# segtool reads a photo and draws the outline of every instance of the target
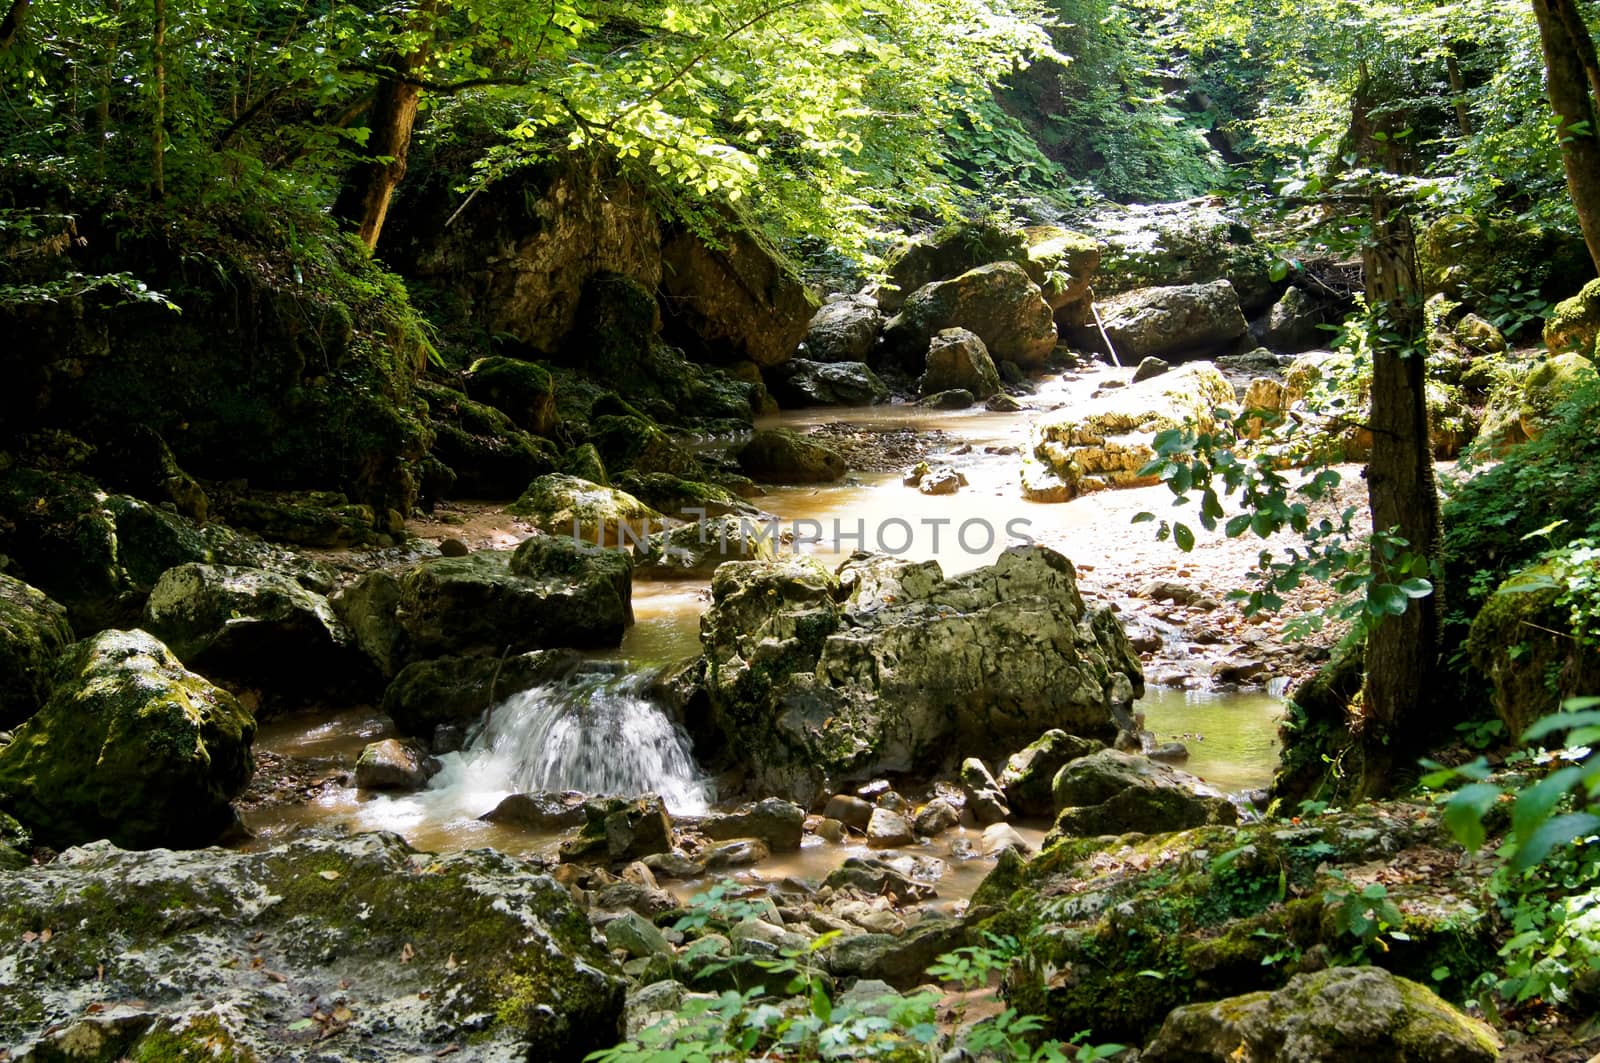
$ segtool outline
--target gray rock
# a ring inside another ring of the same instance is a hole
[[[1500,1040],[1487,1024],[1462,1014],[1426,987],[1375,967],[1338,967],[1294,977],[1281,991],[1259,992],[1215,1002],[1184,1005],[1173,1010],[1139,1060],[1144,1063],[1270,1063],[1280,1060],[1341,1060],[1366,1058],[1394,1063],[1490,1063],[1499,1058]]]
[[[706,869],[711,871],[750,866],[770,858],[771,852],[765,842],[756,838],[739,838],[723,842],[710,848],[704,856]]]
[[[865,831],[873,810],[873,804],[852,795],[837,794],[830,797],[825,806],[824,815],[860,831]]]
[[[878,807],[873,810],[866,830],[868,847],[876,849],[893,848],[912,843],[916,839],[911,824],[902,816],[885,808]]]
[[[488,710],[510,694],[568,676],[584,659],[580,654],[567,650],[533,651],[502,658],[485,656],[467,657],[450,656],[409,664],[391,681],[384,694],[383,707],[402,734],[419,737],[438,736],[440,727],[463,730],[480,722]],[[435,753],[453,751],[435,742]]]
[[[675,954],[673,948],[659,928],[641,915],[633,911],[625,911],[621,915],[607,923],[604,930],[606,942],[610,948],[624,950],[631,957],[638,958],[661,955],[669,958]]]
[[[972,392],[964,389],[954,389],[938,392],[928,395],[919,401],[918,405],[932,409],[950,410],[971,408],[977,401]]]
[[[944,329],[965,328],[981,338],[992,359],[1013,361],[1025,368],[1042,367],[1058,339],[1051,309],[1039,288],[1023,268],[1012,262],[996,262],[970,270],[950,280],[928,284],[911,293],[898,314],[883,327],[884,347],[916,368],[922,368],[931,340]]]
[[[1014,828],[1005,823],[994,823],[985,829],[982,836],[981,851],[983,856],[992,858],[1009,849],[1017,849],[1028,855],[1032,852],[1032,848]]]
[[[587,821],[577,838],[563,843],[560,848],[561,861],[602,859],[617,862],[627,862],[672,850],[672,824],[660,796],[651,794],[637,799],[608,798],[591,800],[583,805]]]
[[[675,849],[666,852],[647,855],[641,860],[656,876],[666,879],[685,879],[698,878],[706,872],[705,862],[691,857],[681,850]]]
[[[999,784],[1010,807],[1021,814],[1029,816],[1052,816],[1056,811],[1052,787],[1056,775],[1067,763],[1104,748],[1104,743],[1071,735],[1059,729],[1051,729],[1031,744],[1009,758],[999,778]]]
[[[853,361],[839,361],[827,362],[796,358],[765,371],[764,378],[773,397],[785,408],[816,406],[869,406],[889,401],[890,390],[865,363]]]
[[[1019,412],[1024,408],[1021,403],[1008,394],[1000,393],[987,400],[984,407],[991,412]]]
[[[33,715],[48,698],[54,665],[62,651],[73,639],[65,608],[40,591],[19,580],[0,573],[0,674],[8,678],[0,687],[0,732],[20,724]]]
[[[965,925],[959,920],[927,918],[898,937],[885,934],[866,934],[840,939],[824,952],[827,969],[837,977],[850,977],[879,980],[901,989],[909,989],[927,981],[926,969],[941,955],[965,945]]]
[[[1249,332],[1235,289],[1224,279],[1212,283],[1135,290],[1101,302],[1099,308],[1105,332],[1120,359],[1125,363],[1151,356],[1172,359],[1225,352]],[[1081,346],[1093,350],[1105,349],[1099,328],[1089,327],[1074,330],[1071,338]]]
[[[960,777],[967,804],[980,824],[986,825],[1003,821],[1010,817],[1011,811],[1005,801],[1002,789],[982,761],[976,758],[969,758],[961,764]]]
[[[802,356],[822,362],[864,362],[875,347],[885,318],[872,298],[867,296],[850,296],[826,303],[811,319],[802,348]]]
[[[757,481],[767,483],[823,483],[839,480],[845,475],[846,465],[843,457],[830,447],[785,429],[769,429],[758,432],[738,453],[738,462],[743,472]]]
[[[770,527],[751,518],[731,515],[709,518],[653,534],[635,556],[635,576],[675,579],[709,579],[720,564],[735,560],[766,560],[774,556],[775,546]]]
[[[1171,367],[1164,359],[1153,357],[1144,357],[1137,366],[1132,378],[1132,383],[1137,384],[1170,371]]]
[[[361,789],[414,791],[424,789],[433,776],[442,769],[441,763],[416,741],[391,738],[368,744],[362,751],[355,768],[355,785]]]
[[[1299,286],[1291,286],[1271,308],[1261,335],[1262,344],[1273,350],[1291,354],[1297,354],[1324,345],[1329,333],[1319,327],[1322,323],[1337,320],[1338,309]]]
[[[799,806],[778,798],[769,798],[746,805],[732,813],[710,815],[701,821],[700,831],[713,839],[758,838],[774,851],[791,851],[799,849],[804,833],[805,812]]]
[[[955,494],[967,484],[966,477],[954,469],[947,466],[942,466],[932,470],[920,479],[918,489],[921,494],[933,496],[943,496]]]
[[[998,371],[982,339],[963,327],[940,330],[931,339],[926,359],[924,372],[919,382],[919,392],[925,396],[956,389],[966,390],[977,399],[986,399],[1000,392],[1001,383]]]
[[[512,794],[504,799],[492,810],[480,817],[484,821],[541,832],[555,832],[582,826],[587,820],[581,796],[573,794],[537,793]]]
[[[533,479],[517,499],[506,507],[506,511],[527,521],[550,536],[580,536],[584,541],[617,543],[623,528],[638,532],[658,524],[661,514],[625,491],[566,474],[551,473]],[[677,471],[640,469],[640,474]]]
[[[834,843],[842,842],[845,838],[847,833],[846,826],[841,820],[823,817],[816,824],[815,833],[826,841]]]
[[[1046,845],[1061,837],[1135,832],[1156,833],[1180,830],[1208,824],[1231,824],[1237,820],[1236,806],[1196,778],[1140,755],[1112,750],[1103,750],[1069,762],[1057,775],[1052,788],[1059,813]]]
[[[947,801],[937,798],[930,802],[917,812],[914,822],[914,830],[919,836],[932,837],[952,828],[959,823],[960,815],[959,811]]]
[[[935,896],[935,890],[930,883],[917,881],[882,858],[872,857],[850,857],[824,879],[824,886],[837,890],[854,889],[864,894],[889,896],[896,904],[903,905],[919,902]]]

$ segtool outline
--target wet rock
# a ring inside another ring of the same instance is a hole
[[[946,581],[938,564],[859,554],[841,566],[837,579],[810,558],[723,565],[713,581],[713,603],[702,624],[711,715],[735,758],[748,767],[751,788],[808,801],[831,780],[871,778],[885,772],[939,770],[957,748],[984,755],[1005,755],[1052,725],[1112,738],[1111,705],[1143,688],[1140,666],[1112,612],[1085,607],[1069,561],[1046,548],[1007,549],[994,564]]]
[[[766,560],[773,556],[775,549],[770,527],[743,516],[723,516],[684,525],[652,535],[635,557],[635,575],[645,577],[709,579],[719,565],[732,560]]]
[[[885,319],[872,298],[867,296],[848,296],[828,303],[818,310],[809,323],[801,352],[803,357],[822,362],[865,362],[876,346],[879,333]]]
[[[63,649],[74,640],[65,609],[40,591],[19,580],[0,573],[0,674],[8,678],[0,685],[0,731],[6,730],[29,719],[48,699],[54,666]]]
[[[669,851],[648,855],[642,858],[642,862],[656,875],[664,879],[689,879],[701,877],[707,869],[704,861],[691,857],[681,850],[673,849]]]
[[[911,802],[902,795],[892,789],[878,795],[875,800],[876,807],[883,808],[895,813],[909,816],[913,810]]]
[[[1171,367],[1169,363],[1162,359],[1151,356],[1143,358],[1138,364],[1131,379],[1131,383],[1137,384],[1170,371]]]
[[[617,544],[624,528],[638,535],[656,525],[661,515],[636,498],[617,488],[604,486],[563,473],[550,473],[534,479],[517,499],[506,507],[507,512],[524,519],[550,536],[576,536],[586,541]]]
[[[887,896],[899,905],[911,904],[935,896],[932,884],[916,881],[881,858],[871,857],[850,857],[824,879],[824,886],[834,890],[853,889],[869,896]]]
[[[971,898],[970,907],[975,910],[990,906],[1004,906],[1014,893],[1026,883],[1028,872],[1028,851],[1026,847],[1009,846],[999,850],[994,869],[986,876]]]
[[[967,805],[979,822],[985,825],[1002,821],[1010,817],[1011,811],[1006,804],[1002,789],[982,761],[976,758],[969,758],[962,763],[960,772],[961,782]]]
[[[562,887],[513,858],[487,850],[423,857],[392,835],[370,833],[347,837],[314,836],[260,852],[122,852],[103,842],[67,851],[53,864],[8,874],[0,919],[0,966],[7,970],[7,992],[0,996],[0,1027],[8,1031],[7,1044],[25,1049],[47,1037],[46,1030],[82,1017],[85,994],[105,994],[108,1000],[146,1000],[139,1008],[163,1023],[115,1054],[148,1059],[219,1058],[216,1045],[238,1044],[240,1058],[405,1058],[442,1052],[472,1028],[475,1050],[487,1057],[565,1059],[614,1044],[619,1037],[625,988],[620,973]],[[204,1021],[213,1036],[181,1047],[158,1035],[166,1022]],[[317,1000],[349,1014],[301,1034],[289,1027]],[[57,927],[54,944],[24,943],[24,931]],[[237,942],[248,941],[264,963],[241,962]]]
[[[1055,776],[1067,763],[1104,748],[1104,744],[1096,740],[1077,737],[1053,728],[1031,744],[1009,758],[998,780],[1008,805],[1015,811],[1028,816],[1052,816],[1056,811],[1052,787]]]
[[[440,541],[439,548],[441,556],[448,557],[464,557],[472,552],[465,542],[458,538],[449,537]]]
[[[274,695],[309,691],[320,696],[362,674],[364,662],[352,636],[326,599],[285,575],[254,568],[190,563],[171,568],[155,583],[144,609],[144,626],[167,644],[185,664],[215,678],[257,688]]]
[[[771,393],[783,408],[815,406],[868,406],[886,402],[890,397],[889,389],[866,364],[856,361],[816,361],[796,357],[767,371],[764,378]]]
[[[805,812],[799,806],[778,798],[768,798],[745,806],[732,813],[709,815],[701,821],[699,829],[708,837],[715,839],[756,838],[761,840],[774,851],[792,851],[800,848],[804,832]]]
[[[1108,486],[1137,486],[1155,482],[1139,473],[1155,456],[1152,444],[1156,432],[1192,425],[1208,431],[1213,425],[1216,407],[1236,405],[1233,387],[1212,364],[1194,362],[1133,387],[1036,418],[1031,426],[1029,445],[1023,471],[1026,497],[1037,501],[1066,500],[1084,492]]]
[[[959,824],[960,814],[949,802],[942,799],[934,799],[917,812],[914,822],[914,830],[919,836],[930,837],[936,836]]]
[[[967,328],[983,341],[992,359],[1013,361],[1024,368],[1041,367],[1058,342],[1052,311],[1039,289],[1023,268],[1011,262],[992,262],[949,280],[925,285],[911,294],[897,315],[885,324],[883,335],[885,349],[917,369],[923,367],[930,342],[942,329]]]
[[[1235,289],[1225,279],[1205,284],[1140,289],[1102,301],[1099,306],[1105,334],[1123,362],[1155,356],[1169,361],[1226,352],[1249,332]],[[1070,338],[1090,350],[1104,350],[1104,341],[1097,327],[1075,329]]]
[[[1019,412],[1024,408],[1022,404],[1008,394],[1000,393],[987,400],[984,407],[991,412]]]
[[[955,494],[967,483],[966,477],[954,469],[947,466],[942,466],[932,470],[920,480],[918,487],[920,493],[932,496],[943,496]]]
[[[1234,805],[1195,778],[1142,756],[1115,750],[1103,750],[1067,763],[1054,779],[1054,798],[1059,814],[1046,845],[1061,837],[1136,832],[1151,833],[1174,831],[1209,824],[1231,824],[1238,818]]]
[[[1146,754],[1150,759],[1170,763],[1185,762],[1190,756],[1189,748],[1180,742],[1169,742],[1150,749]]]
[[[921,399],[918,405],[933,409],[950,410],[970,408],[977,401],[972,392],[962,389],[952,389],[931,394]]]
[[[739,452],[738,461],[741,469],[755,480],[765,483],[824,483],[842,479],[846,471],[845,459],[833,448],[784,429],[769,429],[758,432]]]
[[[735,485],[744,478],[731,474],[719,474],[718,483],[688,480],[663,473],[641,474],[629,470],[617,477],[617,485],[666,516],[687,521],[731,515],[759,517],[762,511],[736,494]],[[754,484],[744,480],[738,491],[755,491]]]
[[[846,824],[837,819],[823,817],[816,823],[814,832],[826,841],[837,844],[845,839],[847,832]]]
[[[879,807],[872,811],[866,831],[868,847],[876,849],[893,848],[912,843],[916,839],[911,824],[903,817],[885,808]]]
[[[1016,829],[1005,823],[994,823],[984,829],[981,842],[981,852],[984,857],[995,858],[1002,852],[1011,849],[1017,849],[1028,855],[1033,849]]]
[[[403,734],[416,737],[435,736],[440,727],[467,728],[481,721],[488,710],[511,694],[568,675],[584,658],[568,650],[551,650],[512,655],[502,659],[488,656],[466,657],[451,656],[415,662],[404,667],[389,684],[383,697],[383,709]],[[436,747],[435,752],[449,751]]]
[[[245,788],[255,768],[250,749],[256,725],[232,695],[184,668],[168,648],[146,632],[107,630],[74,645],[61,658],[48,702],[0,748],[0,788],[9,810],[31,829],[37,842],[59,847],[105,837],[132,848],[202,846],[214,842],[237,819],[229,802]]]
[[[520,428],[539,436],[549,436],[558,421],[554,388],[549,372],[540,366],[524,360],[496,355],[491,355],[474,361],[463,378],[468,396],[473,400],[499,410]]]
[[[620,949],[633,958],[644,958],[652,956],[664,956],[670,958],[675,954],[673,948],[661,931],[645,917],[633,911],[626,911],[605,925],[604,932],[607,945],[614,949]]]
[[[958,920],[928,918],[897,937],[884,934],[865,934],[838,940],[824,952],[824,960],[830,973],[836,976],[879,980],[901,989],[908,989],[927,981],[926,969],[940,956],[965,944],[965,926]]]
[[[919,392],[925,396],[957,389],[967,391],[977,400],[986,399],[1001,391],[1000,377],[987,348],[978,336],[962,327],[940,330],[931,339],[926,358],[924,371],[919,383]]]
[[[918,487],[924,478],[930,474],[931,470],[928,462],[922,461],[906,471],[902,478],[902,485],[908,487]]]
[[[563,843],[560,848],[561,861],[602,860],[626,862],[670,851],[672,847],[672,825],[664,804],[659,796],[647,795],[636,799],[609,798],[592,800],[583,805],[587,821],[577,838]]]
[[[715,871],[750,866],[768,859],[772,853],[767,843],[758,838],[735,838],[713,846],[704,853],[705,868],[709,871]]]
[[[587,820],[581,796],[576,794],[538,793],[520,793],[507,796],[494,808],[479,818],[485,821],[540,832],[551,832],[565,830],[583,825]]]
[[[861,798],[850,795],[836,794],[828,799],[824,812],[825,816],[839,821],[856,830],[865,831],[873,811],[873,805]]]
[[[430,779],[442,769],[440,762],[415,740],[386,739],[366,746],[358,759],[355,770],[355,784],[359,789],[415,791],[425,789]]]
[[[1339,967],[1295,976],[1281,991],[1254,993],[1217,1002],[1183,1005],[1172,1012],[1140,1059],[1144,1063],[1267,1063],[1278,1060],[1329,1060],[1367,1057],[1400,1063],[1490,1063],[1499,1058],[1500,1040],[1486,1024],[1460,1013],[1426,987],[1375,967]]]

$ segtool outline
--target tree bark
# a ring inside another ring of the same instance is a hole
[[[1473,131],[1466,98],[1466,86],[1457,57],[1453,54],[1447,54],[1445,58],[1447,76],[1451,87],[1452,98],[1459,131],[1463,137],[1471,136]]]
[[[1393,530],[1408,543],[1405,551],[1431,561],[1436,556],[1441,533],[1425,391],[1422,298],[1409,208],[1385,187],[1382,171],[1402,172],[1408,168],[1410,152],[1399,139],[1375,140],[1368,84],[1354,96],[1352,132],[1377,171],[1371,189],[1372,238],[1363,249],[1367,299],[1371,310],[1384,316],[1393,341],[1374,343],[1369,425],[1374,440],[1366,473],[1374,532]],[[1436,582],[1434,594],[1409,601],[1404,614],[1383,616],[1369,631],[1360,715],[1355,723],[1363,760],[1357,793],[1373,797],[1390,791],[1438,724],[1429,701],[1438,662],[1440,591]],[[1410,574],[1395,571],[1382,545],[1375,541],[1370,561],[1376,580],[1400,583]]]
[[[152,148],[152,194],[157,200],[165,196],[164,168],[166,84],[165,56],[167,23],[166,16],[166,0],[154,0],[153,66],[154,94],[154,106]]]
[[[1593,264],[1600,273],[1600,134],[1595,93],[1600,91],[1600,67],[1596,64],[1594,42],[1573,0],[1532,0],[1546,63],[1548,98],[1557,118],[1561,152],[1569,191]]]
[[[8,49],[20,35],[24,28],[31,4],[31,0],[13,0],[3,20],[0,20],[0,52]]]

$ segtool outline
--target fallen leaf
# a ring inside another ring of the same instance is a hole
[[[269,979],[277,983],[286,983],[288,980],[286,975],[272,970],[265,970],[264,973]]]
[[[346,1024],[350,1022],[354,1019],[354,1012],[348,1007],[342,1004],[335,1007],[332,1014],[333,1021]]]
[[[330,869],[319,872],[320,877],[328,881],[334,881],[341,877],[339,871]]]
[[[415,951],[411,943],[408,942],[403,945],[400,956],[400,961],[402,964],[409,963],[415,956]]]

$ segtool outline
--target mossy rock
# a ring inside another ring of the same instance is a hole
[[[756,516],[760,511],[733,491],[716,483],[687,480],[664,473],[642,474],[630,471],[619,475],[615,485],[660,513],[677,519],[688,520],[733,515]]]
[[[921,371],[930,340],[943,329],[964,328],[981,337],[992,359],[1013,361],[1024,369],[1041,367],[1056,345],[1058,337],[1052,311],[1039,288],[1021,267],[1011,262],[997,262],[921,288],[909,296],[899,313],[885,325],[883,336],[886,352],[914,371]]]
[[[449,656],[407,664],[394,678],[384,692],[382,706],[401,734],[431,740],[439,726],[467,727],[479,721],[493,706],[513,694],[543,682],[563,677],[584,659],[570,650],[533,651],[501,658],[482,656]]]
[[[515,497],[530,480],[556,469],[558,452],[551,442],[518,428],[512,420],[498,410],[474,401],[462,393],[431,383],[423,383],[418,390],[428,401],[429,423],[436,437],[431,453],[455,475],[453,489],[457,497],[497,499]]]
[[[603,486],[570,475],[554,473],[534,479],[516,500],[505,508],[508,513],[526,520],[536,528],[549,534],[575,535],[587,541],[619,543],[624,529],[640,537],[660,520],[661,515],[638,499],[617,488]]]
[[[1027,247],[1027,261],[1022,263],[1042,290],[1053,311],[1058,311],[1089,296],[1091,285],[1100,263],[1103,248],[1097,239],[1056,226],[1035,226],[1024,230]]]
[[[890,313],[899,311],[911,294],[927,284],[950,279],[977,267],[1006,260],[1024,268],[1030,260],[1027,236],[1022,232],[985,221],[962,221],[951,224],[933,235],[907,243],[891,253],[886,266],[887,282],[877,294],[879,308]]]
[[[536,435],[548,436],[556,425],[557,411],[554,388],[550,374],[542,367],[533,363],[496,354],[475,360],[464,377],[467,393],[473,400],[492,407],[507,415],[518,427]]]
[[[1583,239],[1563,231],[1525,220],[1469,214],[1448,214],[1428,224],[1417,240],[1418,267],[1426,295],[1440,293],[1473,309],[1486,310],[1489,296],[1533,290],[1555,300],[1570,295],[1576,281],[1593,270]]]
[[[1593,384],[1596,378],[1595,364],[1590,358],[1573,353],[1552,356],[1533,368],[1524,379],[1521,403],[1518,412],[1519,424],[1526,439],[1536,439],[1543,434],[1544,427],[1560,404],[1570,398],[1582,387]]]
[[[634,470],[642,474],[664,473],[693,479],[702,473],[699,463],[688,450],[674,440],[655,423],[641,416],[597,416],[590,427],[590,439],[603,459],[607,469],[614,471]]]
[[[92,991],[117,1000],[146,999],[139,1011],[154,1020],[128,1057],[153,1061],[304,1058],[404,1058],[460,1051],[468,1058],[575,1060],[621,1040],[625,985],[621,972],[565,888],[517,858],[486,850],[437,856],[416,853],[391,834],[364,834],[352,837],[312,836],[260,852],[122,852],[102,842],[73,851],[51,865],[9,874],[0,915],[0,962],[8,971],[8,991],[0,997],[0,1023],[12,1045],[42,1042],[83,1019],[82,994]],[[325,996],[324,1020],[299,1026],[306,999]],[[240,963],[237,942],[247,940],[264,964]],[[228,1001],[195,1024],[195,1001]],[[22,940],[47,928],[55,932],[47,942]],[[210,1055],[184,1055],[196,1043],[210,1046]]]
[[[269,540],[301,546],[330,548],[392,543],[392,536],[403,530],[403,516],[397,511],[376,512],[368,505],[352,503],[344,494],[329,492],[253,492],[240,495],[225,495],[218,498],[217,509],[231,524],[254,531]]]
[[[1333,801],[1349,782],[1332,770],[1352,743],[1349,724],[1352,703],[1358,695],[1364,678],[1365,641],[1348,637],[1335,647],[1330,657],[1314,675],[1292,688],[1280,733],[1282,744],[1279,765],[1271,787],[1274,809],[1285,815],[1292,812],[1301,801],[1316,798]]]
[[[593,443],[585,443],[567,452],[562,459],[560,472],[606,487],[611,486],[611,481],[604,462],[598,450]]]
[[[1579,293],[1559,303],[1547,314],[1543,336],[1545,344],[1552,355],[1572,353],[1588,356],[1595,355],[1597,337],[1600,337],[1600,278],[1586,283]]]
[[[50,679],[56,660],[73,638],[65,609],[42,592],[12,577],[0,573],[0,673],[10,678],[0,687],[0,731],[8,730],[32,716],[45,703],[50,691]]]
[[[637,556],[636,573],[641,576],[678,579],[685,578],[710,579],[719,565],[731,561],[770,561],[777,551],[769,528],[747,517],[726,516],[718,518],[709,518],[654,534]]]
[[[32,829],[38,841],[58,847],[103,838],[134,848],[202,846],[214,842],[236,819],[229,803],[247,784],[255,768],[250,749],[256,724],[231,695],[187,670],[165,646],[144,631],[105,631],[75,645],[60,660],[51,697],[0,752],[0,801]]]
[[[845,458],[830,447],[786,429],[769,429],[758,432],[739,452],[738,460],[741,470],[758,481],[768,483],[826,483],[842,479],[846,471]]]

